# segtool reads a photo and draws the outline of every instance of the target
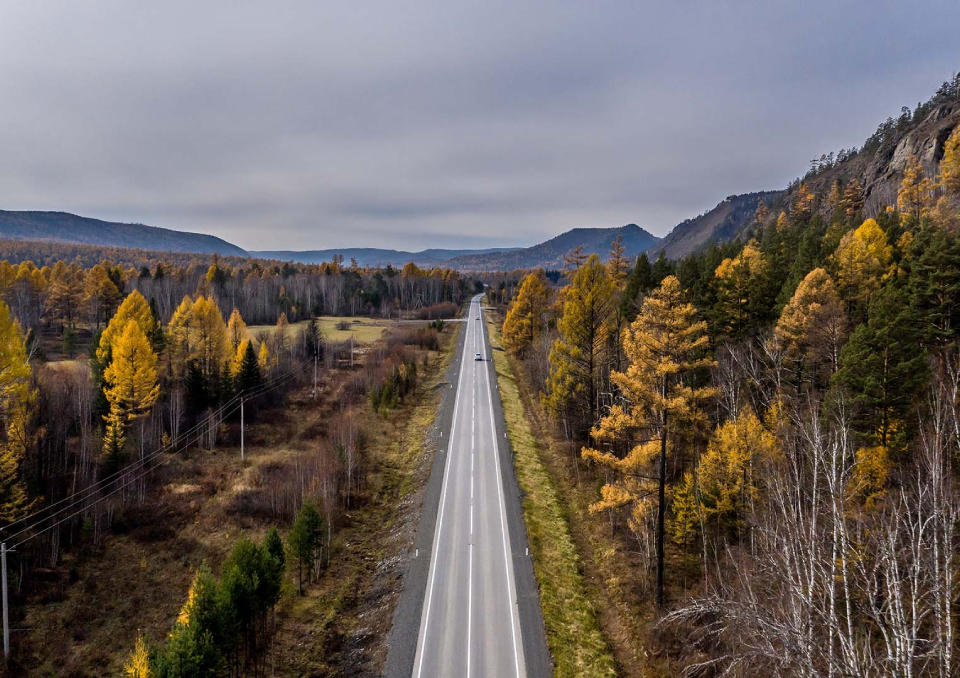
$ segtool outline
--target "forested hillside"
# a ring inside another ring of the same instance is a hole
[[[706,213],[677,225],[659,244],[669,258],[676,259],[690,254],[712,242],[721,243],[742,237],[751,226],[758,201],[763,201],[768,209],[767,215],[773,218],[783,209],[796,201],[801,187],[821,196],[827,196],[835,185],[850,186],[862,195],[864,216],[873,217],[896,202],[900,183],[908,166],[916,159],[927,176],[934,177],[944,152],[944,145],[951,132],[960,122],[960,74],[945,82],[929,100],[911,109],[905,105],[897,118],[890,117],[859,147],[844,148],[812,158],[807,174],[793,182],[784,190],[730,196]],[[816,204],[821,216],[829,221],[831,206],[830,201],[822,200]]]
[[[449,269],[422,270],[411,263],[402,269],[368,269],[355,266],[343,267],[341,259],[318,265],[279,264],[261,260],[224,259],[193,256],[176,266],[162,260],[150,266],[151,256],[140,267],[103,260],[87,268],[61,260],[39,267],[28,259],[16,264],[0,259],[0,289],[23,331],[65,331],[65,328],[95,330],[109,319],[125,295],[138,290],[148,299],[158,320],[169,320],[185,295],[210,295],[224,314],[236,307],[246,319],[258,324],[275,322],[278,313],[286,313],[292,321],[317,315],[371,315],[389,318],[404,310],[430,315],[430,308],[446,302],[459,303],[465,282],[458,273]],[[136,261],[137,251],[129,251],[127,261]]]
[[[771,207],[778,204],[784,191],[766,191],[727,197],[711,210],[680,223],[651,250],[655,252],[663,251],[668,258],[677,259],[692,253],[710,242],[722,243],[737,238],[742,234],[744,227],[751,224],[760,201]]]
[[[653,249],[660,240],[635,224],[629,224],[618,228],[581,228],[573,229],[532,247],[490,254],[458,256],[448,261],[446,265],[459,270],[470,271],[507,271],[525,268],[559,269],[564,265],[564,258],[575,249],[584,254],[595,254],[605,257],[613,241],[619,237],[629,256],[635,256],[641,252]]]
[[[111,247],[134,247],[138,249],[177,252],[216,253],[223,255],[243,256],[247,254],[244,250],[217,237],[204,234],[184,232],[138,224],[117,223],[88,218],[62,212],[28,211],[0,211],[0,238],[19,240],[46,241],[95,245]]]
[[[793,186],[779,211],[761,202],[744,235],[724,244],[712,243],[676,261],[628,260],[615,248],[605,265],[598,256],[570,258],[563,283],[554,286],[540,271],[493,281],[490,299],[504,305],[503,341],[526,380],[527,416],[540,427],[541,455],[561,490],[586,570],[602,582],[594,602],[623,669],[630,675],[841,676],[954,676],[960,670],[958,616],[960,612],[960,480],[960,123],[945,97],[957,97],[956,82],[859,150]],[[890,155],[885,170],[874,173],[876,153]],[[918,138],[940,140],[913,153]]]

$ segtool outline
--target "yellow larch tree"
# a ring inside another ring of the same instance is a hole
[[[200,297],[193,302],[190,320],[190,338],[191,358],[196,361],[204,378],[211,381],[218,378],[224,364],[233,357],[227,332],[227,328],[220,310],[215,300],[210,297]]]
[[[666,464],[668,445],[675,445],[675,432],[682,430],[686,436],[708,424],[702,405],[715,394],[715,388],[693,385],[690,372],[712,366],[714,361],[706,354],[709,342],[705,322],[699,319],[696,308],[684,299],[679,281],[675,276],[668,276],[656,290],[646,298],[637,319],[623,332],[623,349],[629,365],[625,372],[612,372],[610,379],[622,392],[622,403],[614,405],[591,433],[599,448],[584,447],[581,456],[610,468],[615,477],[603,487],[600,501],[590,507],[593,512],[630,505],[649,504],[649,496],[657,492],[657,604],[663,605],[664,548],[666,501]],[[642,479],[656,477],[655,485]],[[625,454],[618,453],[625,446]]]
[[[734,418],[726,421],[717,428],[700,460],[697,470],[686,473],[674,496],[675,502],[673,536],[679,542],[686,542],[702,521],[716,533],[738,538],[742,536],[745,514],[756,498],[759,488],[757,478],[763,475],[753,473],[758,465],[780,459],[781,453],[776,436],[750,408],[746,407]]]
[[[123,333],[114,345],[112,360],[104,375],[107,386],[105,394],[110,405],[110,413],[106,416],[107,432],[104,442],[105,453],[114,463],[121,454],[128,426],[133,420],[145,417],[156,402],[160,394],[157,372],[157,357],[146,336],[136,322],[128,321]]]
[[[71,326],[82,302],[83,297],[82,282],[82,273],[78,266],[68,266],[62,261],[58,261],[51,270],[47,297],[46,306],[53,316],[59,319],[63,325]]]
[[[910,155],[904,170],[904,175],[897,196],[897,204],[903,219],[911,219],[916,222],[929,215],[934,203],[934,182],[925,176],[922,165],[915,155]]]
[[[839,287],[844,296],[854,304],[865,305],[874,291],[879,288],[883,276],[887,274],[892,256],[892,247],[888,244],[886,235],[875,220],[871,218],[866,220],[855,230],[845,234],[833,256],[836,262]]]
[[[815,200],[815,195],[805,182],[800,182],[797,187],[796,196],[793,203],[791,213],[795,219],[802,219],[808,217],[812,212]]]
[[[848,220],[855,219],[859,216],[864,204],[864,194],[862,185],[858,179],[854,176],[847,184],[844,190],[842,204],[843,209]]]
[[[782,233],[788,228],[789,224],[789,219],[785,211],[781,211],[777,218],[776,223],[776,230],[781,233]]]
[[[244,358],[250,344],[250,338],[243,338],[238,345],[231,366],[231,372],[235,379],[241,370]]]
[[[739,337],[744,333],[750,323],[750,310],[749,305],[751,293],[755,293],[755,284],[766,270],[766,262],[755,240],[745,245],[737,256],[724,259],[714,272],[717,283],[718,313],[724,331],[732,336]]]
[[[613,312],[613,286],[606,269],[594,253],[577,269],[570,284],[565,290],[562,314],[558,322],[559,337],[554,343],[549,356],[550,370],[543,402],[554,417],[573,424],[578,434],[586,431],[594,420],[598,408],[597,397],[599,379],[603,365],[602,357],[609,339],[610,319]]]
[[[232,352],[235,352],[243,339],[248,336],[247,326],[236,306],[230,316],[227,325],[227,332]]]
[[[99,328],[101,321],[111,314],[116,303],[120,296],[120,292],[103,265],[97,264],[87,273],[84,282],[84,299],[91,311]]]
[[[269,342],[261,341],[259,346],[258,357],[258,365],[262,374],[265,375],[270,372],[273,366],[273,359],[267,343]]]
[[[775,328],[775,335],[785,346],[789,355],[796,360],[807,359],[815,366],[820,363],[828,363],[833,374],[838,368],[839,354],[848,333],[848,322],[842,302],[830,277],[823,268],[815,268],[801,281],[791,299],[785,307]]]
[[[769,208],[763,200],[760,200],[754,214],[754,224],[758,226],[764,226],[770,218],[771,213]]]
[[[619,291],[625,286],[629,265],[628,257],[626,255],[626,248],[622,242],[622,236],[618,235],[612,243],[607,263],[607,270],[615,289]]]
[[[134,290],[122,302],[101,335],[96,354],[99,361],[105,366],[109,364],[111,351],[115,348],[116,343],[121,335],[125,332],[127,325],[130,321],[135,322],[146,337],[152,336],[156,329],[156,321],[153,316],[148,302],[139,291]]]
[[[868,511],[876,509],[886,495],[889,477],[893,469],[893,463],[889,454],[889,447],[882,445],[870,447],[864,447],[857,450],[855,454],[855,462],[851,471],[846,490],[847,497],[857,505]]]
[[[30,386],[31,369],[25,344],[19,325],[4,302],[0,300],[0,523],[5,524],[17,519],[29,510],[28,494],[20,472],[20,465],[26,453],[28,442],[27,425],[36,396]]]
[[[125,675],[131,678],[152,678],[152,674],[150,662],[150,650],[143,635],[139,634],[136,641],[135,648],[124,668]]]
[[[587,262],[588,258],[587,254],[583,252],[584,245],[578,245],[563,257],[563,267],[564,275],[571,280],[579,268]]]
[[[939,167],[940,183],[946,193],[955,196],[960,195],[960,125],[958,125],[944,143],[943,154]]]
[[[549,294],[543,269],[537,269],[526,276],[522,282],[517,295],[507,313],[503,327],[503,343],[506,348],[516,354],[523,354],[544,331],[544,315],[548,308]]]
[[[167,326],[168,348],[166,352],[169,356],[171,372],[176,379],[180,379],[186,374],[186,367],[191,355],[191,321],[194,302],[190,296],[185,296],[173,314]]]

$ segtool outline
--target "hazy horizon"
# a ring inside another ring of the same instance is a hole
[[[929,97],[958,67],[953,28],[960,19],[960,6],[950,3],[874,3],[866,17],[861,3],[808,3],[798,6],[723,1],[693,8],[680,3],[641,7],[632,3],[527,5],[423,2],[403,7],[385,2],[346,7],[291,2],[278,9],[227,3],[143,5],[99,1],[86,3],[11,3],[0,7],[0,19],[8,29],[0,54],[5,101],[0,111],[0,209],[66,211],[90,217],[214,234],[249,250],[304,250],[373,246],[406,250],[527,246],[576,227],[614,227],[633,222],[660,237],[681,221],[705,211],[730,194],[781,188],[806,171],[810,157],[862,144],[882,120]]]

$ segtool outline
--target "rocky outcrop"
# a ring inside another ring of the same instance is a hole
[[[650,253],[655,256],[662,250],[667,258],[676,259],[691,254],[711,242],[724,242],[740,237],[752,223],[758,206],[761,200],[769,207],[775,206],[785,193],[784,191],[765,191],[729,196],[708,212],[678,224],[663,240],[651,249]]]
[[[803,181],[819,198],[817,207],[825,218],[829,218],[825,197],[836,180],[844,184],[856,178],[864,188],[864,211],[867,216],[874,216],[896,202],[904,170],[913,155],[919,159],[928,177],[936,177],[945,142],[954,129],[960,124],[960,93],[954,84],[952,94],[944,95],[944,89],[921,109],[926,111],[920,120],[908,115],[900,121],[887,121],[885,134],[874,135],[860,151],[829,167],[805,176]],[[711,242],[724,242],[743,236],[754,223],[754,213],[761,198],[771,209],[771,219],[775,219],[780,209],[794,202],[797,189],[796,183],[786,190],[730,196],[708,212],[678,224],[652,251],[653,255],[662,250],[668,257],[676,259],[696,251]]]
[[[936,177],[939,163],[942,158],[944,143],[951,133],[960,123],[960,100],[937,105],[917,124],[895,135],[871,152],[863,151],[830,169],[818,173],[804,180],[818,196],[826,196],[832,184],[838,180],[844,183],[856,178],[864,188],[864,211],[867,216],[874,216],[890,205],[895,205],[904,170],[912,154],[919,159],[928,177]],[[819,206],[825,217],[827,206],[822,199]],[[792,202],[795,189],[786,196],[787,203]]]

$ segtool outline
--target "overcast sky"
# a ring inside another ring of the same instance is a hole
[[[732,193],[778,188],[803,172],[814,155],[862,143],[883,119],[926,98],[960,66],[960,2],[795,1],[549,2],[373,2],[174,2],[2,0],[0,21],[0,209],[64,210],[88,216],[212,233],[249,249],[308,249],[347,246],[418,248],[528,245],[577,226],[603,227],[635,222],[659,236]]]

